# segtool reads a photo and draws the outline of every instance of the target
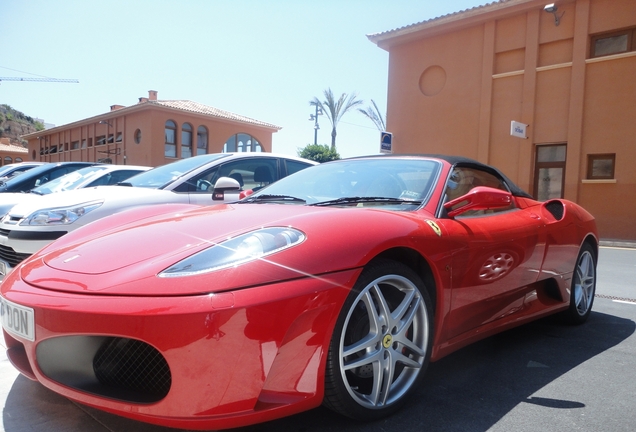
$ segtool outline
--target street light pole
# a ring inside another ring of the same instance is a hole
[[[315,105],[315,114],[310,114],[310,118],[309,119],[310,121],[314,121],[314,145],[317,145],[317,134],[319,127],[318,121],[318,117],[319,115],[323,115],[323,112],[321,108],[317,105]]]

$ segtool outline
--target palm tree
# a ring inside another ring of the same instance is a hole
[[[368,106],[366,109],[358,108],[358,111],[363,114],[371,120],[380,131],[386,131],[386,126],[384,118],[373,99],[371,99],[372,106]]]
[[[323,92],[326,101],[321,102],[316,96],[310,103],[310,106],[318,106],[328,118],[332,124],[331,143],[331,150],[335,152],[336,146],[336,128],[338,123],[344,114],[352,108],[364,102],[361,100],[357,100],[357,94],[353,93],[349,96],[344,92],[336,102],[332,90],[329,88]]]

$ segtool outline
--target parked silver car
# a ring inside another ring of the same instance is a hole
[[[318,163],[306,159],[269,153],[222,153],[196,156],[158,167],[132,177],[116,186],[102,186],[73,190],[50,195],[16,205],[0,220],[0,275],[6,274],[21,261],[59,237],[91,222],[130,208],[142,205],[170,203],[186,203],[204,205],[237,200],[242,190],[257,189],[268,185],[281,178]]]
[[[33,199],[38,200],[41,196],[59,192],[87,187],[92,187],[102,185],[114,185],[127,179],[132,176],[151,169],[153,167],[123,165],[92,165],[69,173],[34,188],[26,192],[12,192],[0,193],[0,217],[5,215],[12,207],[19,203],[24,203]]]

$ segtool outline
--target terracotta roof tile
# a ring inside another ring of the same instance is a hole
[[[24,147],[16,145],[8,144],[10,145],[4,144],[0,144],[0,151],[7,151],[21,153],[28,153],[28,149]]]
[[[398,28],[378,33],[368,34],[367,37],[372,42],[377,43],[383,40],[388,39],[435,25],[442,24],[449,21],[453,21],[478,14],[484,13],[494,9],[499,9],[514,4],[524,3],[530,0],[498,0],[471,8],[451,13],[437,17],[412,24]]]
[[[148,101],[143,103],[162,105],[168,108],[174,109],[212,116],[216,117],[250,124],[280,130],[281,127],[230,112],[226,111],[199,103],[187,100],[158,100],[156,101]]]

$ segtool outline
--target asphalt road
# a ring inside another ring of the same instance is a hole
[[[424,382],[405,409],[388,419],[371,423],[353,422],[322,408],[264,424],[238,429],[243,432],[296,431],[300,432],[327,431],[459,431],[464,432],[585,431],[634,431],[636,421],[636,249],[602,248],[599,259],[597,293],[593,311],[587,323],[581,326],[568,326],[551,317],[492,337],[461,350],[430,366]],[[161,432],[174,430],[135,422],[78,405],[17,374],[4,355],[0,353],[0,403],[3,407],[1,431],[15,432],[20,431],[122,431]]]

